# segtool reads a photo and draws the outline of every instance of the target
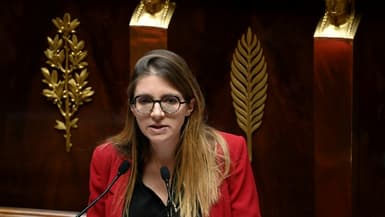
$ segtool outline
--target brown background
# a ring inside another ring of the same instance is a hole
[[[88,193],[88,169],[91,152],[100,141],[118,131],[122,126],[122,119],[126,104],[125,88],[128,83],[129,67],[129,19],[138,1],[127,0],[93,1],[50,1],[46,0],[30,1],[15,0],[2,2],[0,17],[1,78],[0,149],[0,206],[69,210],[80,210],[86,206]],[[263,217],[302,217],[321,216],[315,208],[319,198],[315,193],[313,123],[313,34],[318,21],[323,14],[324,4],[322,0],[242,0],[230,2],[176,0],[177,6],[169,31],[169,47],[186,58],[202,86],[208,105],[208,122],[217,128],[239,134],[244,134],[237,126],[231,100],[229,84],[231,59],[238,40],[250,25],[259,39],[264,50],[269,78],[268,96],[262,125],[253,137],[253,167],[259,191]],[[357,10],[364,15],[354,45],[355,63],[353,112],[354,126],[353,139],[358,156],[352,167],[354,176],[352,200],[353,206],[353,216],[372,217],[385,217],[385,145],[383,137],[385,126],[385,63],[384,59],[385,43],[385,20],[380,7],[372,1],[357,1]],[[40,93],[44,87],[40,70],[45,60],[43,52],[47,47],[46,36],[54,37],[55,28],[50,20],[56,17],[62,18],[65,12],[69,12],[73,18],[79,19],[78,38],[85,41],[90,73],[89,84],[96,91],[92,102],[80,108],[78,129],[72,131],[72,141],[74,145],[71,152],[66,152],[63,134],[54,129],[55,120],[60,118],[57,108]],[[345,191],[329,191],[325,189],[324,197],[334,198]],[[338,209],[338,216],[350,216],[351,210]],[[330,126],[336,123],[331,118]]]

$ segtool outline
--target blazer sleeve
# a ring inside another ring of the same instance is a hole
[[[108,156],[109,150],[108,144],[104,144],[95,148],[94,152],[93,152],[90,164],[89,192],[89,203],[96,199],[107,187],[111,169],[111,163],[107,162],[109,161]],[[106,212],[105,202],[103,198],[97,202],[94,206],[87,211],[87,217],[104,217]]]
[[[259,202],[259,198],[255,181],[251,165],[249,160],[246,143],[244,138],[240,136],[233,136],[228,140],[231,162],[231,167],[229,181],[229,189],[231,204],[232,216],[253,217],[261,217],[260,210]]]

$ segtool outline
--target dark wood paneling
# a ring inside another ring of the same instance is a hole
[[[385,43],[381,42],[385,36],[385,31],[381,28],[385,22],[385,17],[379,14],[380,6],[365,15],[362,20],[355,48],[355,67],[357,70],[355,76],[355,113],[355,138],[356,155],[359,161],[353,166],[355,167],[354,174],[357,180],[355,191],[356,195],[355,202],[356,206],[354,210],[357,216],[385,216],[385,139],[384,135],[385,125],[385,66],[382,54],[385,48]]]
[[[125,91],[128,81],[124,80],[129,73],[129,21],[136,2],[132,1],[32,1],[16,0],[7,3],[1,8],[0,31],[2,53],[0,58],[2,77],[1,93],[2,103],[0,118],[0,169],[2,176],[0,180],[0,204],[7,206],[62,210],[80,210],[86,205],[88,194],[88,166],[93,148],[103,139],[119,130],[122,125],[122,119],[126,104]],[[186,58],[197,77],[206,96],[208,106],[207,121],[219,129],[243,134],[236,123],[230,97],[230,63],[237,41],[250,25],[261,42],[268,67],[269,84],[263,124],[253,136],[254,150],[252,163],[260,195],[263,217],[314,217],[313,121],[313,33],[322,11],[323,0],[311,1],[300,0],[250,1],[243,0],[230,3],[199,1],[177,1],[177,7],[169,31],[169,47]],[[52,18],[63,16],[65,11],[81,21],[77,36],[86,43],[90,74],[89,83],[95,90],[94,100],[79,110],[79,128],[73,131],[73,149],[67,154],[62,133],[53,128],[56,119],[60,118],[57,109],[41,95],[42,88],[40,68],[44,62],[43,50],[47,48],[46,37],[53,34]],[[373,104],[381,115],[372,118],[375,124],[366,123],[364,116],[359,119],[365,123],[361,140],[370,144],[362,155],[366,163],[360,166],[359,175],[362,181],[360,190],[363,196],[362,217],[369,207],[372,216],[384,216],[384,209],[378,205],[385,201],[382,184],[384,180],[382,164],[373,162],[381,162],[384,150],[381,141],[382,105],[381,101],[383,94],[382,83],[377,83],[378,90],[371,92],[378,99],[366,105],[363,99],[360,108],[373,113]],[[370,70],[377,75],[372,81],[381,82],[384,63],[379,60],[384,43],[379,37],[376,44],[370,39],[376,35],[375,26],[384,25],[383,20],[377,18],[363,37],[361,69]],[[36,7],[37,2],[43,6]]]

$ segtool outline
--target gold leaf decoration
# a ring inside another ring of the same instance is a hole
[[[47,37],[48,47],[44,52],[47,66],[40,68],[43,76],[42,82],[48,86],[48,89],[43,89],[42,94],[56,105],[64,121],[56,120],[55,129],[65,131],[64,137],[66,141],[66,151],[69,152],[72,146],[71,137],[71,128],[78,128],[78,118],[74,116],[78,111],[80,106],[86,102],[90,102],[94,93],[93,89],[87,86],[88,82],[86,80],[89,74],[86,67],[88,64],[85,60],[88,52],[83,50],[85,45],[84,41],[78,40],[75,29],[79,26],[80,22],[76,19],[72,20],[69,13],[65,13],[63,19],[57,18],[51,20],[57,29],[57,33],[53,38]]]
[[[240,40],[238,40],[237,47],[234,52],[231,64],[231,80],[230,84],[231,90],[231,94],[233,101],[233,106],[235,110],[238,125],[246,133],[250,162],[252,159],[252,135],[261,125],[264,112],[265,102],[267,98],[267,89],[268,85],[267,81],[268,77],[267,70],[267,66],[260,43],[255,34],[253,34],[250,27],[249,27],[246,34],[243,34]]]

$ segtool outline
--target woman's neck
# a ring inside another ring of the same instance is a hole
[[[167,166],[169,169],[170,170],[174,168],[175,162],[175,156],[174,151],[170,152],[171,151],[164,151],[166,150],[159,151],[151,150],[151,152],[148,163],[159,169],[159,168],[163,166]]]

